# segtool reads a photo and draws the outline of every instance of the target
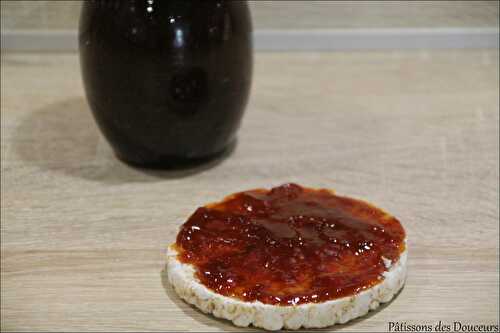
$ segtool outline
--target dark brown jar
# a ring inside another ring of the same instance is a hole
[[[250,14],[246,1],[214,0],[96,0],[83,2],[79,31],[80,59],[85,90],[89,104],[98,125],[120,159],[132,164],[151,167],[170,167],[208,159],[223,151],[234,141],[250,91],[252,68],[252,43]]]

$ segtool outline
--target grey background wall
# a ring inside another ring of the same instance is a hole
[[[499,48],[499,1],[307,1],[277,1],[249,1],[253,16],[255,45],[257,50],[336,50],[359,49],[410,49],[433,48]],[[1,4],[1,42],[2,50],[50,50],[73,51],[77,49],[76,34],[82,1],[21,1],[3,0]]]
[[[351,28],[418,28],[475,27],[498,27],[499,21],[499,1],[494,1],[250,1],[254,22],[255,30],[277,29],[294,30],[310,29]],[[1,0],[1,30],[75,30],[77,26],[81,1],[7,1]]]

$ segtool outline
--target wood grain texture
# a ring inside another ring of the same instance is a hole
[[[367,317],[335,328],[347,331],[387,331],[389,320],[411,323],[462,322],[492,324],[498,323],[499,297],[499,203],[499,81],[498,49],[468,51],[257,54],[253,91],[235,151],[216,162],[188,171],[145,171],[131,168],[116,160],[94,124],[83,95],[76,55],[30,54],[1,54],[1,326],[3,330],[149,330],[183,330],[212,331],[237,330],[229,323],[207,316],[180,301],[164,281],[165,246],[173,241],[178,227],[198,205],[217,200],[231,192],[258,187],[267,187],[291,181],[310,186],[334,188],[338,193],[366,199],[396,215],[406,227],[409,239],[409,276],[405,288],[392,303]]]

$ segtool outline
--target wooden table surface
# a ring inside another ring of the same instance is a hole
[[[116,160],[95,126],[83,95],[77,57],[73,54],[1,54],[1,326],[3,330],[149,330],[227,331],[237,329],[227,322],[206,315],[181,302],[164,280],[165,246],[174,240],[178,227],[198,205],[219,199],[231,192],[289,182],[336,189],[337,193],[366,199],[396,215],[405,226],[409,239],[409,274],[405,288],[392,303],[362,319],[332,328],[348,331],[387,331],[389,321],[423,324],[460,321],[464,324],[498,324],[499,296],[499,80],[498,50],[323,53],[256,53],[253,91],[236,148],[229,156],[208,165],[185,171],[145,171],[132,168]]]

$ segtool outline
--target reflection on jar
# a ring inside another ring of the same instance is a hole
[[[208,94],[207,77],[206,73],[201,67],[193,67],[184,69],[174,74],[170,82],[169,92],[172,99],[176,105],[186,107],[182,108],[182,112],[193,113],[196,109],[196,105],[203,101]]]

